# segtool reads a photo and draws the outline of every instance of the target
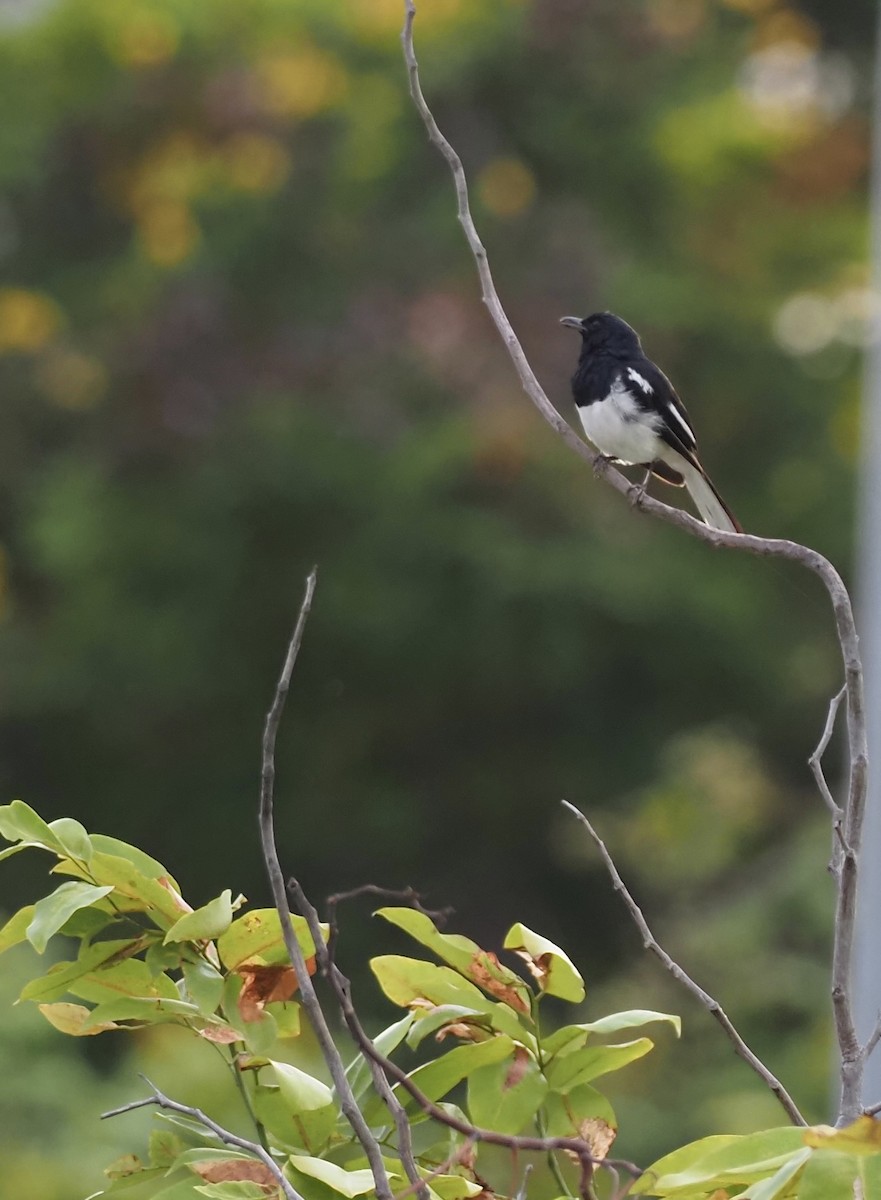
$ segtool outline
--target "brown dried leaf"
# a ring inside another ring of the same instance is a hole
[[[503,1091],[507,1091],[516,1086],[523,1078],[529,1065],[530,1057],[528,1051],[524,1048],[519,1046],[515,1048],[514,1060],[507,1074],[503,1083]]]
[[[454,1036],[463,1040],[475,1042],[485,1039],[485,1034],[482,1038],[481,1033],[475,1025],[462,1021],[454,1021],[443,1026],[435,1033],[435,1040],[441,1042],[448,1036]]]
[[[548,976],[550,968],[551,956],[546,954],[534,957],[526,950],[518,949],[514,951],[525,963],[530,973],[534,977],[540,988],[544,991],[544,984]]]
[[[237,973],[243,978],[243,986],[238,999],[238,1007],[243,1020],[250,1023],[259,1020],[266,1004],[272,1001],[284,1001],[290,999],[299,987],[294,967],[282,965],[268,966],[244,963],[237,968]],[[313,957],[307,963],[310,976],[315,970],[315,961]]]
[[[242,1041],[242,1034],[228,1026],[222,1025],[210,1025],[195,1031],[204,1039],[217,1044],[231,1044],[238,1041]]]
[[[161,876],[156,880],[165,890],[169,892],[173,899],[177,908],[184,914],[192,913],[194,910],[183,898],[167,876]]]
[[[600,1117],[594,1117],[583,1120],[579,1127],[579,1135],[587,1144],[594,1159],[601,1161],[606,1157],[617,1135],[617,1130]]]
[[[469,966],[468,974],[475,983],[488,993],[517,1011],[525,1013],[529,1011],[529,1005],[516,984],[511,979],[511,974],[502,966],[494,952],[481,951],[474,955]]]
[[[190,1168],[206,1182],[211,1183],[235,1182],[242,1181],[253,1182],[261,1186],[269,1193],[278,1190],[278,1181],[266,1164],[250,1159],[231,1159],[220,1162],[205,1161],[189,1163]]]

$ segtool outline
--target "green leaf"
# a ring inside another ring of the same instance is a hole
[[[798,1200],[853,1200],[855,1180],[860,1180],[866,1200],[881,1195],[881,1155],[869,1157],[832,1150],[814,1150],[799,1181]]]
[[[234,1026],[242,1032],[243,1038],[249,1051],[256,1056],[266,1055],[278,1039],[278,1030],[276,1022],[271,1013],[265,1007],[257,1020],[239,1023]]]
[[[136,952],[145,945],[145,938],[102,942],[82,949],[76,962],[57,962],[45,975],[30,981],[22,990],[19,999],[26,1000],[51,1001],[59,998],[69,990],[71,984],[90,974],[103,964],[110,964],[113,959],[123,959],[128,955]]]
[[[405,1038],[413,1022],[413,1014],[409,1013],[385,1029],[373,1039],[375,1047],[384,1057],[389,1057]],[[371,1074],[370,1065],[365,1056],[360,1052],[345,1070],[356,1100],[371,1082]]]
[[[479,1068],[512,1056],[514,1046],[513,1040],[502,1034],[484,1042],[465,1044],[448,1051],[436,1059],[415,1069],[409,1076],[413,1083],[432,1101],[440,1099]],[[400,1098],[405,1106],[412,1108],[416,1103],[407,1095]]]
[[[148,1143],[150,1163],[154,1167],[170,1168],[176,1161],[180,1154],[184,1152],[186,1148],[182,1139],[171,1130],[153,1129],[150,1134]]]
[[[432,1177],[429,1186],[429,1191],[442,1200],[467,1200],[471,1197],[479,1195],[484,1189],[478,1184],[458,1175],[438,1175]]]
[[[188,941],[206,941],[213,940],[225,932],[231,925],[233,914],[231,889],[225,889],[221,895],[207,904],[179,918],[165,935],[165,943]]]
[[[29,806],[21,800],[14,800],[11,805],[0,806],[0,836],[11,842],[23,841],[43,847],[55,853],[64,852],[61,843],[48,824]]]
[[[224,984],[223,976],[208,962],[200,957],[192,961],[183,961],[182,972],[188,996],[203,1014],[207,1016],[214,1014],[220,1005]]]
[[[196,1006],[180,1000],[163,997],[152,998],[134,996],[122,997],[99,1004],[91,1011],[89,1025],[102,1024],[108,1022],[131,1021],[147,1024],[154,1024],[172,1021],[178,1021],[182,1018],[195,1019],[200,1015]]]
[[[49,823],[49,827],[57,839],[63,852],[70,857],[87,863],[91,860],[94,850],[92,842],[85,828],[77,821],[71,818],[63,817]]]
[[[627,1043],[588,1047],[563,1056],[555,1056],[545,1071],[552,1090],[564,1093],[570,1091],[573,1087],[617,1070],[647,1054],[655,1045],[649,1038],[641,1038]]]
[[[144,957],[145,962],[151,975],[156,976],[165,972],[179,968],[186,948],[180,944],[165,945],[163,941],[157,939],[149,946]]]
[[[72,914],[81,908],[85,908],[109,894],[113,890],[111,886],[98,887],[91,884],[79,882],[69,882],[59,886],[55,891],[35,904],[31,921],[27,929],[27,938],[38,953],[43,953],[50,939],[65,923]]]
[[[770,1177],[797,1151],[804,1148],[804,1129],[789,1126],[740,1137],[726,1138],[708,1138],[684,1147],[653,1164],[631,1189],[634,1195],[644,1192],[665,1196],[689,1190],[721,1188],[731,1184],[747,1185]]]
[[[272,1066],[282,1097],[292,1112],[298,1113],[318,1110],[333,1104],[333,1094],[330,1088],[323,1082],[294,1066],[283,1062],[272,1061]]]
[[[671,1025],[677,1037],[681,1036],[681,1018],[675,1014],[670,1014],[649,1010],[629,1010],[612,1014],[593,1022],[585,1023],[578,1027],[589,1033],[604,1034],[616,1033],[626,1029],[640,1027],[650,1023],[665,1022]]]
[[[612,1127],[617,1128],[617,1119],[610,1103],[604,1095],[587,1083],[572,1088],[567,1094],[550,1092],[545,1103],[546,1131],[549,1137],[580,1136],[581,1123],[587,1119],[599,1117]]]
[[[265,1014],[274,1020],[276,1028],[276,1038],[287,1039],[298,1037],[301,1031],[301,1012],[299,1004],[291,1001],[276,1001],[267,1003],[264,1010]]]
[[[0,931],[0,953],[26,940],[27,929],[33,917],[35,905],[28,905],[18,910],[5,924]]]
[[[284,1150],[296,1152],[318,1153],[323,1149],[334,1130],[337,1118],[336,1103],[327,1104],[323,1107],[293,1111],[291,1106],[283,1096],[279,1087],[268,1086],[261,1082],[254,1093],[254,1104],[258,1117],[267,1129],[274,1143]]]
[[[521,923],[516,923],[508,932],[503,943],[505,948],[513,950],[523,958],[543,992],[577,1004],[584,999],[585,991],[583,979],[566,954],[552,942],[537,934]]]
[[[96,848],[88,868],[89,877],[99,884],[112,885],[116,894],[113,899],[120,899],[119,907],[126,911],[145,911],[159,928],[167,929],[178,921],[183,911],[179,893],[164,884],[157,879],[145,875],[127,858],[106,853]],[[78,864],[66,858],[53,870],[83,878],[85,872]],[[100,840],[95,834],[91,840],[96,847]]]
[[[174,982],[166,975],[152,975],[146,964],[141,959],[127,958],[121,961],[103,963],[69,982],[68,990],[79,998],[98,1004],[119,999],[140,998],[152,1000],[163,999],[179,1001],[180,997]]]
[[[407,907],[384,907],[375,913],[402,929],[469,980],[497,999],[504,1000],[521,1012],[530,1012],[529,990],[517,974],[499,962],[495,955],[482,949],[479,945],[467,937],[440,933],[426,914]]]
[[[712,1135],[685,1145],[658,1160],[646,1169],[643,1174],[630,1185],[630,1192],[634,1195],[646,1193],[650,1195],[656,1194],[655,1182],[663,1176],[686,1170],[709,1154],[728,1147],[741,1140],[738,1135]]]
[[[275,909],[256,909],[235,920],[217,942],[217,949],[223,966],[232,971],[247,962],[265,965],[275,965],[289,961],[279,916]],[[305,919],[298,916],[292,916],[291,923],[299,945],[306,959],[314,957],[315,947]],[[330,926],[322,925],[322,931],[326,940]]]
[[[453,969],[428,962],[395,955],[387,955],[372,958],[369,964],[384,993],[394,1003],[408,1008],[414,1001],[427,1001],[435,1005],[460,1005],[478,1012],[485,1010],[486,1002],[482,993],[475,985],[464,979]]]
[[[468,1080],[468,1110],[473,1124],[505,1134],[519,1134],[526,1124],[533,1121],[548,1092],[548,1084],[532,1055],[520,1046],[511,1058],[479,1068],[470,1074]]]
[[[349,1171],[331,1162],[310,1156],[290,1155],[289,1162],[298,1173],[320,1181],[333,1190],[350,1199],[374,1190],[375,1185],[372,1171],[368,1169]]]
[[[812,1153],[811,1149],[806,1148],[797,1152],[784,1162],[772,1176],[753,1185],[750,1189],[750,1200],[780,1200],[784,1196],[792,1194],[790,1186],[794,1178],[801,1172]]]
[[[124,859],[136,868],[140,874],[149,879],[165,878],[180,895],[181,890],[175,879],[163,865],[146,853],[134,846],[110,836],[99,834],[91,834],[90,838],[94,850],[106,855]]]

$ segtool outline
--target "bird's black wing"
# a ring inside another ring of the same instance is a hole
[[[700,469],[697,453],[697,444],[695,435],[685,407],[667,377],[650,359],[644,357],[629,363],[623,370],[623,378],[631,390],[647,408],[652,409],[663,419],[657,433],[669,446],[680,454],[689,462]]]

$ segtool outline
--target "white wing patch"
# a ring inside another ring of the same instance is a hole
[[[666,411],[669,423],[674,427],[678,426],[680,431],[685,435],[684,439],[686,446],[690,447],[695,445],[696,441],[693,431],[685,419],[673,403],[666,404]]]
[[[639,386],[644,393],[648,395],[653,393],[653,388],[643,376],[632,367],[628,367],[627,374],[630,379]]]

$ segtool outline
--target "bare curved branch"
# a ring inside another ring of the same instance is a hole
[[[839,1051],[841,1088],[838,1119],[853,1120],[860,1112],[863,1066],[853,1017],[851,987],[854,944],[857,867],[867,795],[868,749],[862,667],[851,598],[836,568],[814,549],[786,540],[712,530],[686,513],[638,492],[627,479],[588,447],[554,408],[532,369],[504,309],[494,283],[488,259],[470,210],[467,180],[461,158],[439,128],[422,92],[413,39],[413,27],[416,11],[413,0],[404,0],[405,19],[401,37],[411,97],[432,143],[447,162],[455,187],[458,217],[478,270],[483,300],[507,350],[522,386],[537,410],[569,447],[620,493],[634,500],[638,507],[714,547],[739,550],[763,557],[774,557],[792,561],[819,576],[831,601],[844,668],[847,703],[849,774],[843,834],[849,853],[844,853],[839,874],[834,930],[832,1000]]]

